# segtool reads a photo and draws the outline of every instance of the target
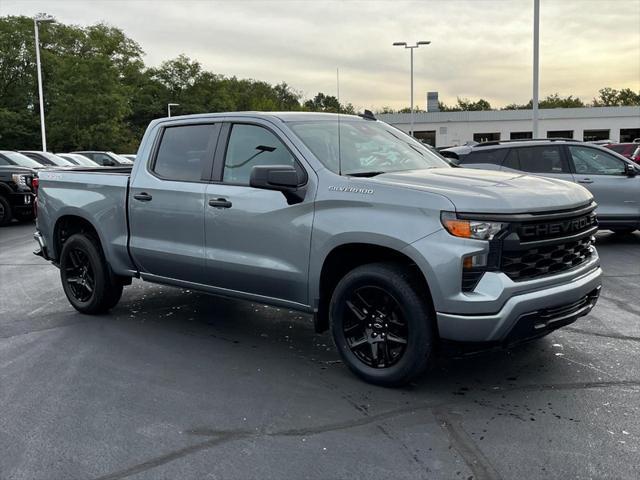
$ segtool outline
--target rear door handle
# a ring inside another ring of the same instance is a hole
[[[584,179],[580,179],[579,178],[578,183],[590,184],[593,183],[593,180],[589,178],[582,178]]]
[[[145,192],[141,192],[143,193],[135,194],[133,195],[134,199],[147,202],[152,200],[152,195],[149,194]]]
[[[210,199],[208,203],[210,207],[223,208],[231,208],[233,203],[224,198],[218,198],[216,199]]]

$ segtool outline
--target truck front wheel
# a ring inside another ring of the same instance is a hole
[[[421,291],[414,279],[409,268],[403,265],[394,263],[378,263],[359,266],[347,274],[337,285],[332,296],[329,309],[331,329],[335,344],[345,364],[357,375],[368,382],[384,386],[398,386],[406,383],[422,373],[428,365],[435,343],[434,323],[428,301],[428,292]]]
[[[123,287],[122,283],[112,279],[102,252],[97,241],[92,236],[81,233],[70,236],[63,246],[60,257],[60,265],[61,279],[64,291],[69,301],[75,309],[83,313],[92,314],[103,313],[116,305],[120,298]]]

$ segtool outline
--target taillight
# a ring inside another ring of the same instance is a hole
[[[34,194],[36,194],[37,196],[38,191],[39,181],[38,177],[33,177],[31,184]]]
[[[31,185],[32,189],[35,196],[33,206],[34,213],[34,217],[37,217],[37,197],[39,184],[39,180],[37,176],[32,177]]]

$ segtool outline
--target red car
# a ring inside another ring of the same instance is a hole
[[[640,163],[640,143],[620,143],[616,144],[608,144],[603,146],[608,148],[623,156],[636,162],[636,163]]]

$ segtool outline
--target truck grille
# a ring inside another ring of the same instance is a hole
[[[592,246],[595,239],[590,235],[581,239],[533,248],[514,251],[503,251],[501,261],[501,269],[507,276],[516,281],[527,280],[568,270],[585,262],[592,256],[593,251]]]

